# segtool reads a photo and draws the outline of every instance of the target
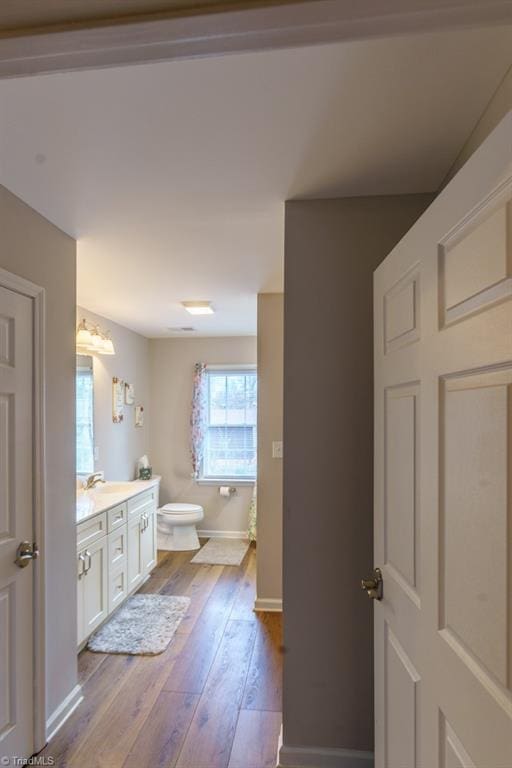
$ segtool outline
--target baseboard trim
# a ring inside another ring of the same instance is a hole
[[[50,741],[65,722],[83,700],[82,690],[81,686],[77,684],[61,703],[54,711],[48,719],[46,723],[46,740]]]
[[[241,539],[246,540],[248,537],[247,531],[233,531],[211,530],[198,530],[197,533],[200,538],[209,538],[232,539]]]
[[[266,598],[256,598],[254,605],[254,611],[259,612],[282,612],[283,608],[282,603],[282,599]]]
[[[279,751],[279,760],[277,768],[374,768],[374,754],[370,752],[345,749],[339,749],[307,747],[298,747],[282,745]]]

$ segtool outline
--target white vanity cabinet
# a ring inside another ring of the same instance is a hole
[[[77,528],[77,635],[79,644],[101,624],[108,614],[107,558],[108,560],[107,539],[105,532],[105,516],[99,516],[97,520],[86,521]]]
[[[149,489],[135,494],[127,500],[90,517],[77,525],[77,643],[80,647],[90,634],[133,592],[142,584],[156,564],[156,514],[158,503],[158,484]]]
[[[155,567],[157,560],[156,522],[156,508],[150,512],[147,512],[143,521],[143,525],[141,535],[142,545],[141,543],[142,555],[142,567],[143,577],[147,576]]]
[[[156,564],[156,524],[157,492],[155,488],[128,501],[128,583],[130,591],[135,589],[151,571]]]

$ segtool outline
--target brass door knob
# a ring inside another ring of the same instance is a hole
[[[361,589],[367,592],[368,597],[371,599],[382,600],[383,596],[383,582],[382,573],[380,568],[375,568],[371,578],[361,580]]]
[[[27,566],[30,562],[38,557],[39,551],[36,543],[32,544],[27,541],[22,541],[17,548],[15,563],[18,567],[23,568]]]

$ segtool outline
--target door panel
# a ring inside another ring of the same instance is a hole
[[[508,628],[508,512],[510,505],[507,475],[510,464],[512,368],[503,371],[449,378],[442,383],[441,416],[440,509],[441,611],[440,629],[447,629],[504,685],[508,687],[509,650],[507,640]]]
[[[441,712],[440,724],[441,744],[440,743],[441,768],[476,768],[473,762],[455,733]]]
[[[14,439],[14,417],[15,397],[13,393],[0,393],[0,438],[1,442],[0,449],[0,539],[15,539],[15,522],[14,517],[15,507],[13,498],[14,486],[14,464],[11,447]]]
[[[384,298],[383,330],[384,336],[384,345],[386,353],[419,340],[420,334],[419,321],[420,317],[419,308],[420,293],[419,286],[419,271],[414,267],[409,270],[389,289]]]
[[[392,768],[416,768],[417,762],[417,705],[419,677],[410,659],[387,624],[385,628],[385,671],[386,689],[385,693],[386,709],[386,741],[385,745],[386,765]]]
[[[512,116],[511,112],[375,272],[375,565],[383,568],[384,600],[375,603],[376,768],[510,768],[512,761],[512,363]]]
[[[510,205],[500,207],[452,248],[446,251],[444,272],[445,288],[445,305],[448,310],[479,294],[509,277],[509,261],[507,237],[507,219],[510,214]]]
[[[31,756],[33,748],[33,564],[21,569],[15,565],[16,550],[21,541],[33,542],[32,452],[33,336],[33,311],[32,300],[13,291],[0,287],[0,755]]]
[[[84,561],[80,558],[84,558],[83,552],[77,553],[77,643],[78,647],[82,643],[86,636],[84,622],[85,618],[84,607],[84,584],[85,580],[84,569]]]
[[[418,412],[417,401],[419,393],[419,386],[415,384],[410,386],[388,388],[385,393],[386,464],[385,473],[385,529],[384,533],[385,555],[385,564],[397,571],[412,590],[417,591],[417,553],[418,549],[417,494]]]
[[[89,546],[88,550],[89,554],[87,566],[88,570],[82,578],[83,586],[84,628],[85,635],[89,635],[108,615],[108,596],[107,573],[108,546],[106,537]]]
[[[14,677],[16,668],[16,651],[14,626],[15,628],[14,615],[16,599],[15,591],[16,587],[15,583],[11,583],[0,590],[0,733],[4,734],[15,720],[15,681]]]
[[[141,521],[140,516],[136,516],[128,520],[128,591],[131,592],[139,585],[142,580],[143,568],[142,538],[141,529]]]
[[[109,606],[109,612],[112,612],[117,606],[121,604],[127,595],[127,567],[126,563],[123,563],[109,574],[109,594],[108,598]]]
[[[149,574],[156,564],[156,540],[155,511],[148,513],[148,516],[147,526],[142,533],[142,558],[143,562],[142,566],[144,575]]]

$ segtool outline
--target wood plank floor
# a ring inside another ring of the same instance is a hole
[[[254,613],[256,558],[255,548],[251,547],[240,567],[190,564],[193,553],[159,553],[159,562],[152,575],[139,591],[190,596],[190,608],[168,649],[155,657],[98,654],[85,650],[78,657],[79,682],[83,685],[84,700],[40,755],[53,757],[57,767],[88,768],[257,768],[274,768],[281,720],[281,615],[274,613]]]

